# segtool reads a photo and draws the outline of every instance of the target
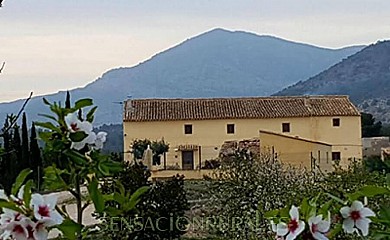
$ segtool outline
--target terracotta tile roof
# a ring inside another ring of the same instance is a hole
[[[296,96],[292,97],[269,97],[235,98],[218,98],[196,99],[141,99],[129,100],[125,102],[125,110],[123,118],[124,121],[160,121],[183,120],[227,119],[283,118],[290,117],[329,116],[359,116],[360,114],[357,108],[351,102],[347,96]]]

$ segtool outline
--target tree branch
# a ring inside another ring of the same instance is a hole
[[[3,131],[0,135],[0,137],[3,137],[4,135],[4,133],[8,132],[16,123],[20,116],[24,110],[27,104],[31,99],[33,94],[33,92],[30,92],[30,93],[29,97],[25,100],[17,115],[16,116],[7,128],[3,130]]]

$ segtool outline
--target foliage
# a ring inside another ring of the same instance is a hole
[[[159,141],[155,140],[156,141],[150,141],[149,139],[145,139],[141,140],[142,139],[138,139],[133,141],[132,145],[132,149],[134,157],[134,159],[142,159],[144,151],[146,150],[149,145],[153,152],[153,164],[160,164],[159,159],[159,155],[163,154],[169,150],[169,144],[165,143],[164,139],[163,139]]]
[[[231,239],[250,239],[259,236],[267,236],[269,230],[268,223],[264,217],[263,213],[272,209],[277,209],[283,207],[287,204],[299,203],[304,197],[313,195],[315,190],[315,180],[312,174],[304,170],[282,165],[280,162],[272,160],[271,155],[266,154],[258,158],[254,158],[244,150],[236,151],[235,156],[229,160],[221,162],[221,167],[215,172],[218,180],[213,182],[211,189],[212,193],[211,206],[213,210],[210,217],[215,216],[230,220],[238,217],[242,220],[233,227],[225,228],[225,226],[220,226],[216,233],[221,236],[227,237]]]
[[[382,124],[380,121],[378,122],[375,121],[375,119],[372,114],[366,113],[361,113],[362,134],[362,137],[373,137],[380,136],[381,132]]]
[[[380,156],[374,156],[364,159],[364,164],[368,171],[372,172],[385,173],[390,173],[390,159],[386,159],[382,160]]]
[[[351,161],[350,166],[344,169],[336,164],[334,172],[325,174],[318,172],[314,173],[284,165],[280,161],[275,161],[267,154],[261,156],[257,159],[249,155],[245,150],[237,151],[235,157],[221,162],[221,167],[215,173],[218,180],[212,180],[210,210],[209,217],[218,216],[230,220],[238,217],[241,221],[232,226],[222,226],[212,229],[219,236],[231,239],[274,239],[275,236],[264,213],[277,209],[285,209],[284,214],[288,213],[289,206],[300,206],[302,202],[315,199],[319,203],[325,203],[330,200],[328,195],[318,193],[331,193],[335,199],[350,199],[351,195],[358,192],[366,186],[383,187],[385,183],[384,173],[370,172],[360,161]],[[372,209],[377,213],[389,202],[390,198],[386,197],[369,196]],[[338,239],[356,239],[342,233]],[[375,224],[373,230],[379,230]],[[383,212],[384,216],[388,212]]]
[[[41,154],[41,151],[38,144],[38,141],[36,133],[35,125],[33,122],[31,130],[30,143],[30,167],[33,172],[32,173],[32,178],[36,184],[36,186],[38,190],[42,190],[43,176],[43,162]]]
[[[97,130],[95,131],[102,131],[107,132],[107,140],[102,151],[102,153],[106,154],[113,153],[122,153],[123,151],[123,126],[120,124],[114,124],[106,125],[108,124],[104,124],[95,129]]]
[[[390,223],[389,206],[388,201],[380,205],[379,211],[373,211],[367,207],[367,197],[386,196],[390,196],[390,185],[386,186],[382,186],[366,185],[349,194],[344,198],[340,198],[329,193],[321,193],[316,197],[311,199],[305,198],[298,208],[294,206],[288,206],[282,209],[269,211],[266,215],[270,221],[273,230],[278,238],[283,238],[287,235],[293,239],[347,239],[347,237],[352,235],[354,240],[359,236],[367,237],[371,231],[372,239],[388,239],[390,236]],[[320,195],[328,196],[326,201],[321,201]],[[390,175],[387,175],[387,179],[390,184]],[[369,223],[373,222],[374,227]],[[320,229],[319,224],[323,225]],[[364,203],[358,200],[364,200]]]
[[[186,222],[184,218],[184,214],[188,207],[183,177],[181,176],[175,176],[170,179],[153,183],[149,180],[150,176],[149,170],[141,163],[134,163],[132,164],[126,163],[124,170],[114,176],[113,180],[106,180],[102,187],[103,193],[108,194],[119,190],[117,183],[121,183],[120,187],[122,192],[130,194],[135,192],[140,188],[144,186],[150,186],[149,190],[142,196],[136,210],[123,211],[114,218],[119,221],[124,219],[128,221],[138,217],[138,222],[129,222],[126,229],[112,229],[106,227],[113,218],[106,218],[99,216],[104,222],[101,226],[102,232],[106,239],[174,239],[179,237],[186,232],[181,229],[185,229]],[[111,202],[106,205],[117,209],[121,209],[121,204]],[[176,224],[170,225],[171,220]]]
[[[54,228],[61,228],[61,225],[64,219],[59,213],[56,208],[57,197],[53,194],[43,196],[32,192],[33,181],[31,179],[26,182],[28,175],[32,172],[30,169],[26,169],[21,171],[12,187],[12,195],[9,196],[5,194],[3,188],[0,192],[0,205],[2,213],[0,216],[1,239],[37,239],[42,240],[47,239],[48,235],[49,229]]]
[[[106,206],[105,201],[117,201],[122,204],[121,199],[115,198],[115,194],[119,195],[124,192],[115,192],[106,195],[101,192],[99,180],[104,177],[112,176],[115,173],[119,172],[122,168],[121,164],[112,160],[107,156],[100,153],[102,147],[105,140],[106,133],[100,132],[96,134],[92,130],[92,123],[96,107],[92,107],[85,116],[82,114],[84,109],[93,106],[92,99],[82,99],[75,102],[73,107],[68,106],[64,108],[58,103],[50,103],[44,98],[44,103],[49,106],[54,115],[43,115],[51,121],[35,123],[35,125],[47,130],[39,132],[39,136],[45,143],[45,147],[44,152],[45,158],[53,160],[53,165],[45,168],[44,184],[47,189],[53,191],[69,191],[74,197],[76,201],[77,211],[77,223],[67,219],[61,229],[67,238],[72,239],[76,237],[81,239],[83,212],[91,202],[82,202],[81,186],[85,184],[88,190],[89,196],[97,213],[102,213],[106,211],[108,215],[113,214]],[[137,195],[125,195],[131,200],[131,204],[127,206],[126,211],[135,208],[142,191],[141,189]]]
[[[12,185],[19,173],[22,169],[21,154],[21,144],[19,132],[19,126],[15,123],[16,119],[15,115],[11,114],[6,117],[4,125],[2,129],[3,145],[3,152],[0,156],[0,172],[1,176],[0,181],[1,186],[7,194],[10,194]]]

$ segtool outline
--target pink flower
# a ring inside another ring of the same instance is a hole
[[[329,231],[330,227],[330,214],[329,212],[328,220],[323,220],[321,215],[310,217],[308,220],[309,227],[313,237],[317,240],[328,240],[328,239],[325,234]]]
[[[72,142],[71,148],[78,150],[80,150],[85,147],[86,144],[94,144],[96,140],[96,134],[92,131],[93,127],[91,123],[87,121],[80,121],[76,115],[77,114],[71,113],[65,117],[66,126],[67,125],[68,126],[68,130],[72,133],[77,132],[84,132],[88,135],[82,141],[78,142]]]
[[[293,206],[292,206],[289,212],[291,218],[289,222],[287,224],[283,222],[279,222],[276,226],[276,230],[273,226],[274,233],[275,231],[279,240],[280,238],[288,240],[293,240],[297,238],[298,237],[300,233],[302,233],[305,227],[305,223],[304,222],[299,220],[299,212],[297,207]]]
[[[352,207],[344,207],[340,209],[340,213],[341,213],[344,219],[343,224],[343,228],[345,232],[350,233],[360,230],[363,236],[367,236],[368,235],[369,227],[369,223],[372,221],[367,217],[371,217],[376,215],[375,214],[370,208],[364,207],[363,203],[359,201],[354,201],[351,206]]]
[[[30,204],[34,211],[34,216],[38,221],[39,222],[43,224],[44,226],[49,227],[56,225],[61,224],[63,220],[63,218],[55,209],[57,201],[57,197],[53,194],[43,196],[39,194],[32,194],[31,204]]]

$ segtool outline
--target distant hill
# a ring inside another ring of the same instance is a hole
[[[101,77],[83,88],[71,90],[72,99],[77,99],[83,97],[92,97],[99,107],[96,118],[96,124],[108,124],[121,122],[122,107],[114,102],[124,101],[130,95],[134,98],[181,98],[245,96],[262,96],[269,95],[287,86],[315,75],[360,50],[361,46],[350,47],[334,50],[288,41],[270,36],[262,36],[240,31],[234,32],[221,29],[216,29],[187,40],[180,44],[167,50],[136,66],[110,70]],[[30,119],[37,120],[37,114],[47,109],[42,103],[42,97],[35,97],[28,105],[27,109]],[[0,119],[4,119],[5,114],[16,111],[23,101],[0,104]],[[44,96],[50,100],[64,100],[65,92]]]
[[[276,95],[309,95],[336,94],[350,95],[351,100],[357,104],[363,111],[371,113],[379,120],[386,122],[390,122],[390,41],[382,41],[367,47],[325,71],[305,81],[301,81],[275,94]]]

